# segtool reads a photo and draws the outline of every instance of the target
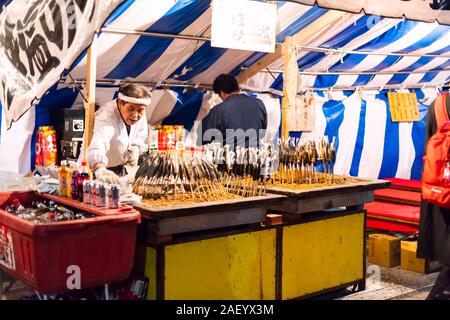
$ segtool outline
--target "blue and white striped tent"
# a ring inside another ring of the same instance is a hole
[[[342,18],[316,32],[302,44],[305,48],[298,52],[298,63],[303,76],[300,89],[320,90],[315,92],[317,126],[315,132],[296,135],[311,137],[325,135],[339,138],[336,171],[369,178],[386,177],[420,178],[423,149],[425,119],[428,108],[442,86],[450,79],[450,27],[437,24],[348,13],[342,13]],[[213,48],[207,40],[211,31],[211,11],[210,0],[128,0],[105,22],[103,31],[98,35],[97,100],[100,105],[116,95],[118,81],[133,81],[155,84],[167,81],[190,85],[194,89],[186,90],[182,88],[155,91],[152,123],[181,123],[190,128],[207,114],[210,107],[204,93],[194,88],[199,85],[210,85],[216,76],[222,73],[240,74],[268,55],[264,53]],[[80,105],[81,100],[77,93],[62,83],[53,87],[38,103],[7,131],[2,120],[0,152],[0,170],[28,172],[33,161],[35,130],[38,126],[49,124],[49,109]],[[278,127],[280,104],[279,96],[282,86],[282,75],[276,72],[284,66],[281,57],[266,67],[270,72],[263,70],[242,83],[242,87],[253,92],[263,99],[269,109],[271,126]],[[290,2],[278,1],[278,29],[277,42],[282,42],[289,36],[297,34],[331,12],[330,10]],[[393,86],[416,91],[420,101],[421,121],[412,123],[391,123],[385,88]],[[206,40],[194,40],[165,38],[135,34],[112,33],[111,30],[137,30],[155,33],[201,36]],[[82,80],[86,78],[86,55],[82,54],[69,71],[73,79]],[[376,91],[352,91],[355,87],[370,88]],[[316,52],[325,49],[331,52]]]

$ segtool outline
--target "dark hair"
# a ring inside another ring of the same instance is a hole
[[[144,99],[152,97],[151,96],[150,90],[146,87],[142,85],[130,83],[128,84],[124,84],[120,86],[119,92],[129,97],[140,99]]]
[[[239,91],[239,86],[237,81],[235,77],[229,74],[221,74],[221,75],[217,77],[214,81],[213,86],[213,90],[217,95],[221,92],[223,92],[227,94],[230,94],[234,92]]]

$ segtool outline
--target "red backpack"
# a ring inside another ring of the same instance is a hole
[[[450,208],[450,126],[449,117],[446,108],[446,102],[447,94],[442,94],[436,99],[435,106],[435,112],[437,124],[439,129],[429,140],[426,147],[426,153],[424,157],[424,167],[422,179],[422,198],[428,202],[432,203],[441,207]]]

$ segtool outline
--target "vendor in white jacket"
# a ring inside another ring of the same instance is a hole
[[[146,141],[148,134],[148,126],[145,111],[146,107],[151,104],[151,96],[150,92],[146,87],[135,84],[127,84],[120,87],[118,99],[110,102],[104,105],[96,112],[93,137],[90,145],[87,150],[87,158],[90,166],[95,173],[96,179],[108,183],[117,184],[119,181],[119,176],[126,174],[124,171],[124,164],[137,165],[139,157],[146,149]]]

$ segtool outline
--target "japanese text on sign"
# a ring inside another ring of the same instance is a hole
[[[212,31],[211,46],[216,47],[265,52],[275,52],[277,17],[277,7],[275,3],[267,3],[245,0],[214,0],[213,4],[212,23]]]

